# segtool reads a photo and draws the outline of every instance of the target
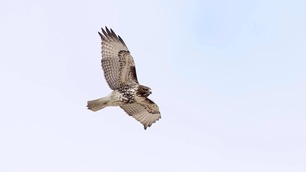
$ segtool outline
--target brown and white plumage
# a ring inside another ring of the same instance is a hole
[[[110,88],[113,90],[111,94],[105,97],[99,99],[88,101],[87,108],[93,111],[97,111],[102,109],[108,106],[119,106],[129,115],[133,117],[138,121],[143,124],[145,129],[161,118],[158,106],[151,100],[147,97],[151,94],[151,89],[143,85],[139,84],[137,77],[135,65],[133,58],[130,53],[126,45],[120,36],[117,36],[113,30],[105,27],[105,31],[102,27],[102,33],[98,32],[102,40],[102,60],[101,60],[105,78]]]

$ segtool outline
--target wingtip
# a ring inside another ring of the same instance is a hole
[[[103,34],[102,36],[101,32],[98,32],[98,33],[102,39]]]
[[[118,38],[121,43],[126,46],[126,45],[122,38],[118,35]]]
[[[102,32],[105,31],[103,27],[101,27],[101,30]]]
[[[107,36],[107,32],[101,27],[102,32],[103,34],[101,35]],[[106,26],[105,28],[107,28]]]
[[[111,35],[111,33],[109,29],[107,29],[109,28],[105,26],[105,29],[108,34]]]

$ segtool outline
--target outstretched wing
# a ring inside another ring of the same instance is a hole
[[[121,84],[129,82],[134,82],[138,83],[137,78],[136,72],[135,65],[133,58],[130,54],[128,49],[126,45],[122,39],[119,35],[117,36],[113,30],[105,27],[105,31],[102,27],[102,33],[98,32],[102,40],[102,67],[104,71],[104,75],[107,82],[111,89],[115,90],[119,88]]]
[[[127,114],[133,117],[142,124],[144,125],[144,129],[148,129],[146,128],[149,127],[155,122],[161,118],[161,113],[160,115],[159,107],[154,102],[147,98],[142,101],[143,102],[138,102],[130,104],[125,104],[120,106]]]

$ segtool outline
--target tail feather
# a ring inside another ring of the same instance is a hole
[[[104,108],[108,106],[108,102],[106,98],[101,98],[99,99],[91,100],[87,102],[87,106],[89,110],[91,110],[95,112]]]

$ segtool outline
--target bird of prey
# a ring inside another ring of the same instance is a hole
[[[113,91],[109,95],[105,97],[93,100],[87,101],[87,108],[93,111],[97,111],[102,109],[108,106],[120,106],[126,113],[134,118],[142,124],[143,124],[145,130],[162,117],[161,116],[158,105],[147,97],[152,93],[150,88],[146,86],[140,84],[137,78],[135,64],[133,58],[130,53],[123,39],[112,30],[105,27],[105,30],[101,27],[102,33],[98,32],[101,38],[102,52],[102,60],[101,60],[105,78],[109,86]]]

